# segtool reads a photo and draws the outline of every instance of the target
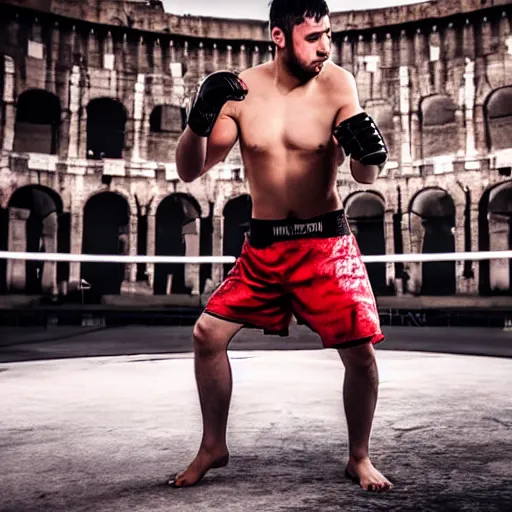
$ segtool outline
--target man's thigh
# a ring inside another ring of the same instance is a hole
[[[210,298],[205,307],[205,313],[226,321],[230,321],[248,327],[259,328],[270,334],[287,334],[291,316],[291,307],[289,299],[278,282],[262,278],[255,270],[255,266],[251,258],[251,250],[246,245],[244,250],[234,266],[220,286]]]
[[[381,331],[378,312],[370,282],[354,236],[348,235],[340,237],[322,240],[306,265],[311,268],[309,278],[298,282],[292,287],[292,305],[294,314],[320,336],[325,347],[330,348],[348,348],[364,344],[369,341],[372,345],[385,339]]]

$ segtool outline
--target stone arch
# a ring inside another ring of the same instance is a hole
[[[486,140],[489,151],[493,151],[512,147],[512,86],[506,86],[492,91],[484,104],[486,124]]]
[[[350,195],[346,198],[344,207],[352,231],[356,237],[360,250],[363,255],[381,255],[386,253],[385,233],[384,228],[385,200],[379,193],[371,191],[357,192]],[[368,263],[366,266],[373,290],[376,295],[381,295],[385,294],[387,289],[386,280],[386,263]]]
[[[123,153],[125,145],[126,124],[128,119],[127,111],[125,107],[119,100],[105,97],[102,97],[91,100],[86,107],[87,115],[87,158],[92,159],[113,158],[118,159],[123,158]]]
[[[106,186],[100,187],[92,191],[87,195],[84,198],[82,202],[85,204],[91,199],[95,196],[104,193],[110,193],[121,196],[127,203],[128,205],[129,214],[132,215],[137,209],[135,198],[130,193],[125,187],[121,186],[114,186],[113,184],[107,188]]]
[[[458,136],[457,132],[456,113],[457,107],[452,99],[448,96],[436,94],[422,99],[420,103],[420,112],[422,140],[422,150],[423,158],[426,158],[455,153]],[[447,139],[454,142],[450,144],[446,143]]]
[[[155,133],[173,133],[178,134],[182,132],[184,119],[183,120],[182,110],[179,106],[163,104],[164,105],[158,105],[154,107],[150,115],[150,132]]]
[[[200,230],[201,208],[194,196],[182,193],[172,193],[161,200],[156,210],[155,255],[168,256],[199,256],[200,250]],[[153,285],[155,295],[190,293],[199,285],[199,270],[197,265],[171,264],[156,264]]]
[[[484,251],[508,250],[512,248],[512,180],[509,180],[491,187],[484,192],[479,204],[479,250]],[[479,289],[481,295],[512,294],[512,258],[502,260],[484,260],[480,262],[479,271]]]
[[[59,138],[61,118],[61,107],[59,99],[55,94],[39,89],[29,89],[22,93],[16,101],[16,113],[14,142],[13,151],[19,153],[28,152],[32,153],[57,154],[59,146]]]
[[[242,249],[246,234],[249,231],[252,212],[252,200],[249,194],[243,194],[232,198],[225,203],[223,210],[223,255],[230,256],[239,257]],[[225,277],[234,264],[224,264],[223,268]]]
[[[393,106],[385,100],[370,100],[365,103],[365,109],[367,113],[373,117],[383,136],[392,159],[398,159],[399,156],[396,152],[395,135],[395,131]]]
[[[129,254],[130,228],[130,209],[128,201],[120,194],[108,190],[91,195],[84,206],[83,225],[82,252],[86,254],[125,255]],[[122,281],[127,280],[128,265],[121,263],[93,263],[83,262],[81,266],[81,277],[91,285],[91,289],[89,293],[90,300],[97,301],[104,295],[109,294],[116,295],[120,293]]]
[[[451,195],[445,190],[439,187],[430,187],[419,191],[410,201],[409,208],[411,238],[411,244],[416,252],[427,253],[436,253],[455,252],[455,239],[454,235],[455,219],[455,204]],[[444,262],[435,261],[420,263],[421,275],[414,276],[423,295],[451,295],[456,293],[456,285],[455,262],[450,261]]]
[[[158,105],[153,108],[149,118],[150,131],[148,139],[148,159],[159,162],[167,162],[174,161],[174,154],[176,150],[178,137],[182,132],[185,126],[186,120],[186,115],[184,111],[181,107],[174,105]]]
[[[8,203],[9,222],[8,227],[8,250],[19,252],[69,252],[70,241],[69,222],[69,215],[63,216],[63,203],[59,194],[50,188],[39,185],[27,185],[17,189],[11,196]],[[29,260],[25,261],[8,261],[7,268],[7,288],[12,292],[24,292],[30,294],[57,294],[57,283],[65,280],[69,270],[68,263],[42,262]]]

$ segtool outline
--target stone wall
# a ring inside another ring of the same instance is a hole
[[[196,214],[189,214],[181,231],[188,256],[204,251],[217,256],[223,253],[224,210],[229,201],[247,193],[238,144],[223,163],[192,185],[180,182],[175,169],[174,153],[189,103],[204,75],[219,69],[241,70],[273,58],[266,22],[173,16],[164,13],[157,1],[151,9],[141,2],[45,0],[8,1],[0,6],[0,207],[9,211],[8,233],[1,233],[10,249],[26,249],[25,229],[37,216],[26,206],[13,206],[13,196],[26,185],[36,185],[57,194],[69,220],[43,224],[40,233],[61,251],[82,252],[85,208],[90,197],[106,192],[123,197],[129,212],[126,226],[117,226],[120,248],[135,256],[143,245],[147,254],[155,254],[158,229],[157,212],[164,199],[177,194],[197,205]],[[460,0],[436,2],[363,12],[333,13],[333,61],[354,73],[362,106],[377,119],[390,149],[391,160],[377,182],[369,188],[352,181],[346,162],[338,171],[338,189],[344,198],[371,191],[352,210],[351,224],[361,237],[369,228],[379,231],[386,254],[428,251],[436,229],[446,238],[445,248],[461,251],[510,247],[510,215],[488,211],[494,186],[509,186],[512,166],[512,53],[511,8],[507,1]],[[454,280],[453,294],[510,293],[510,267],[498,260],[489,264],[455,263],[444,270]],[[385,264],[382,293],[423,293],[428,273],[423,265],[415,263],[408,265]],[[45,290],[51,294],[62,285],[80,281],[81,266],[73,262],[65,272],[55,266],[42,269]],[[122,292],[151,287],[156,268],[150,264],[141,273],[135,264],[124,270]],[[9,264],[6,278],[9,290],[23,291],[26,283],[23,266]],[[189,293],[200,294],[204,284],[197,267],[187,266],[183,278]],[[376,220],[361,212],[361,204],[367,204],[368,211],[381,211],[370,203],[377,197],[385,212]],[[214,264],[209,275],[216,284],[222,279],[223,266]],[[448,196],[454,204],[450,214],[438,206]],[[62,236],[55,243],[51,228]]]

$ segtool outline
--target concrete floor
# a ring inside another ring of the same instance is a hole
[[[57,329],[46,331],[0,331],[0,411],[1,511],[253,511],[512,511],[512,358],[431,353],[444,339],[446,345],[477,345],[475,330],[387,331],[389,341],[379,346],[380,394],[372,438],[373,463],[397,486],[391,493],[371,495],[342,477],[346,456],[346,429],[341,398],[343,369],[335,351],[319,349],[318,339],[301,326],[293,326],[291,338],[264,337],[257,331],[244,331],[234,340],[230,354],[235,382],[229,426],[230,466],[210,472],[198,487],[178,490],[165,486],[165,477],[185,467],[195,455],[201,433],[200,415],[188,338],[192,328],[137,328],[89,332]],[[497,355],[512,348],[512,334],[496,330],[481,330],[480,345]],[[408,339],[410,352],[394,350]]]

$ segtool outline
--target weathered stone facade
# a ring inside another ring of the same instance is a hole
[[[238,146],[225,161],[193,184],[181,183],[175,170],[174,152],[190,99],[206,74],[219,69],[239,70],[272,59],[267,23],[165,15],[160,3],[131,1],[9,0],[0,6],[0,250],[115,254],[238,255],[250,214],[250,203]],[[390,148],[391,160],[375,184],[367,188],[352,181],[346,162],[339,170],[338,187],[363,254],[495,250],[512,248],[512,11],[508,1],[453,0],[370,11],[332,14],[334,51],[331,59],[355,74],[361,104],[378,122]],[[156,294],[201,293],[208,278],[219,284],[228,267],[183,265],[44,264],[0,261],[0,292],[65,294],[85,278],[99,294],[136,293]],[[512,268],[509,260],[485,262],[367,265],[376,294],[511,294]]]

